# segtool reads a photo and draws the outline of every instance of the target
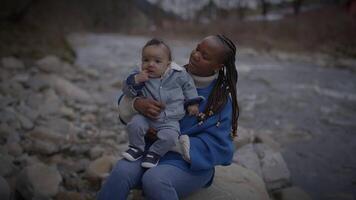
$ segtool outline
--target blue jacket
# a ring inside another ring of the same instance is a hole
[[[232,118],[232,102],[229,100],[220,113],[217,113],[210,117],[200,125],[195,117],[186,115],[180,122],[181,133],[186,134],[190,136],[190,155],[191,163],[184,161],[181,155],[175,152],[169,152],[162,157],[159,164],[168,164],[176,166],[190,173],[198,173],[205,170],[212,170],[217,165],[227,165],[231,164],[234,150],[233,143],[231,138]],[[206,98],[202,101],[199,107],[200,111],[203,111],[207,103],[208,96],[209,96],[216,81],[213,81],[207,88],[198,88],[197,90],[199,95],[200,95]],[[212,180],[207,184],[210,185]]]

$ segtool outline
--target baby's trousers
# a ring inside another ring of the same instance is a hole
[[[177,142],[179,135],[179,125],[178,121],[157,119],[159,120],[151,120],[141,115],[135,115],[127,125],[129,145],[137,148],[144,151],[145,147],[145,140],[144,138],[147,131],[150,127],[157,129],[157,135],[158,139],[151,145],[148,151],[151,151],[161,156],[162,156],[175,146]]]
[[[98,200],[126,200],[131,189],[142,189],[146,200],[178,200],[205,186],[209,182],[213,175],[213,169],[202,171],[197,174],[192,174],[172,165],[164,164],[148,169],[141,167],[142,158],[133,162],[122,159],[117,162],[110,175],[104,183],[97,197]]]

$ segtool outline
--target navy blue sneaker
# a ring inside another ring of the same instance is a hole
[[[142,162],[141,165],[142,167],[147,168],[151,168],[157,166],[159,161],[161,157],[161,156],[153,152],[148,152],[145,157],[144,157]]]
[[[130,161],[135,161],[139,159],[143,156],[143,151],[140,150],[140,149],[130,146],[130,148],[124,152],[123,151],[122,156],[126,159]]]

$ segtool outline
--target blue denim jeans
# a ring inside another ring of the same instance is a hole
[[[132,162],[123,159],[118,161],[116,165],[102,187],[97,198],[99,200],[126,200],[130,190],[136,188],[141,188],[146,199],[159,200],[157,199],[163,200],[178,199],[186,196],[197,190],[207,184],[213,175],[213,170],[206,171],[197,175],[189,173],[171,165],[161,165],[148,169],[142,168],[141,165],[142,159]]]

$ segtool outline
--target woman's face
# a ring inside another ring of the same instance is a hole
[[[215,71],[223,67],[222,60],[223,60],[224,50],[225,50],[223,44],[221,44],[215,36],[209,36],[205,38],[204,38],[191,53],[188,66],[187,65],[187,69],[191,74],[204,77],[214,75]]]

